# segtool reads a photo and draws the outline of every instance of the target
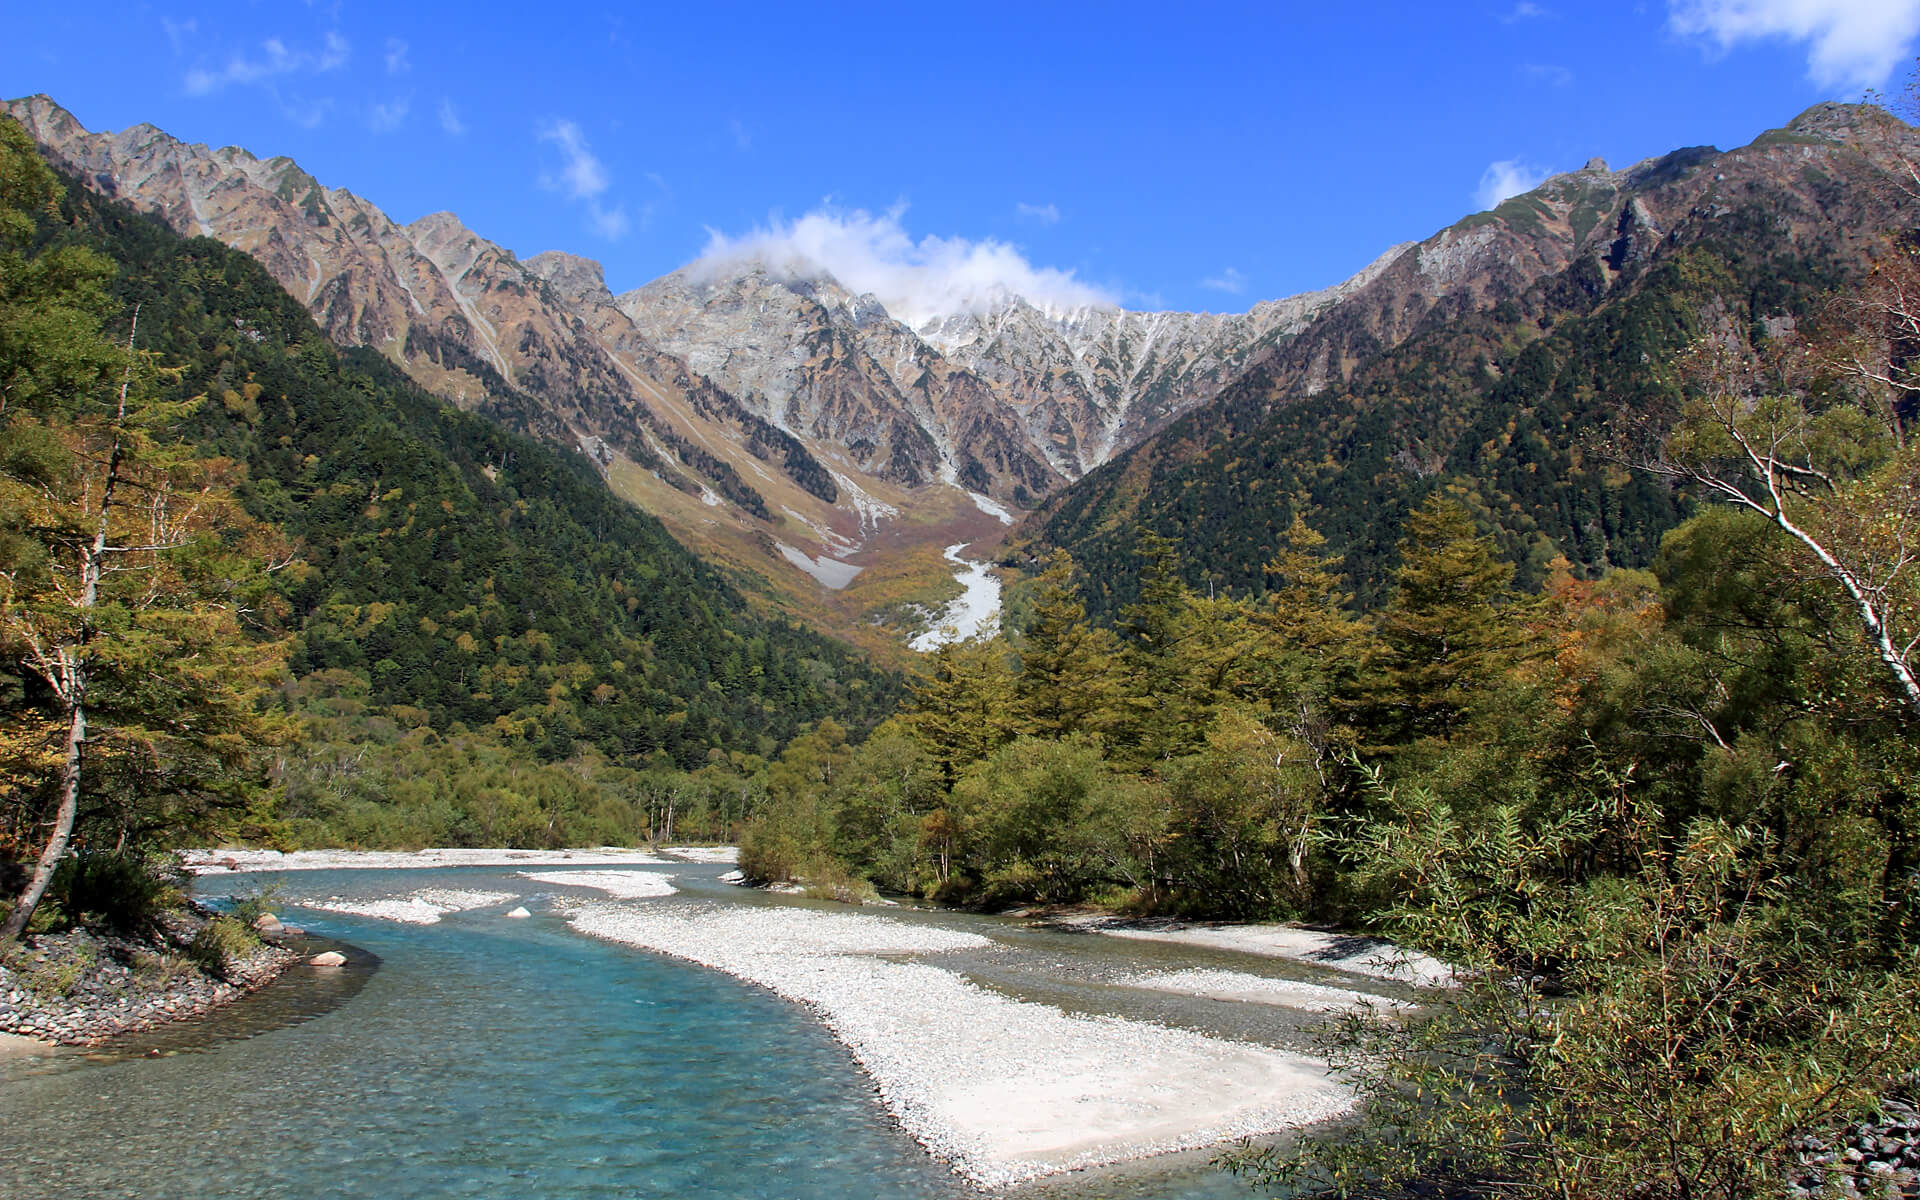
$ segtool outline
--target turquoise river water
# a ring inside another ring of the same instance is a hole
[[[352,948],[352,964],[322,983],[305,967],[218,1017],[131,1042],[119,1052],[0,1063],[0,1197],[489,1198],[549,1200],[596,1197],[936,1198],[977,1196],[892,1125],[848,1053],[804,1009],[714,971],[575,935],[540,903],[555,890],[500,869],[298,872],[282,877],[289,898],[391,895],[428,886],[516,892],[537,915],[528,921],[501,920],[500,905],[421,926],[287,907],[290,919]],[[1126,1011],[1101,985],[1102,975],[1141,965],[1226,965],[1219,956],[1102,938],[1024,931],[993,918],[911,915],[988,931],[1013,947],[974,977],[984,984],[1076,1009]],[[1203,1200],[1252,1194],[1191,1154],[1013,1189],[1019,1200]],[[1300,1031],[1249,1027],[1268,1006],[1189,1004],[1181,1011],[1152,1010],[1171,1001],[1134,992],[1137,1015],[1288,1045]],[[674,866],[676,881],[695,899],[767,903],[713,881],[723,867]],[[252,884],[253,876],[222,876],[202,883],[211,895]]]

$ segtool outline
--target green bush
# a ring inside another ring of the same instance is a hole
[[[275,915],[283,902],[284,888],[283,883],[276,882],[259,886],[250,893],[233,895],[229,897],[233,907],[231,916],[251,931],[259,917],[271,914]]]
[[[189,956],[209,974],[226,980],[237,959],[243,959],[259,946],[260,940],[250,929],[231,916],[221,915],[212,918],[201,928],[188,950]]]
[[[1329,1064],[1354,1083],[1364,1104],[1359,1124],[1282,1149],[1246,1150],[1227,1157],[1230,1168],[1298,1194],[1368,1195],[1384,1181],[1465,1177],[1487,1195],[1558,1198],[1631,1196],[1641,1200],[1737,1200],[1779,1193],[1795,1168],[1794,1141],[1865,1112],[1920,1053],[1920,958],[1899,930],[1879,943],[1850,909],[1884,907],[1887,895],[1872,888],[1813,886],[1768,835],[1703,816],[1675,830],[1658,807],[1631,799],[1617,782],[1614,795],[1546,821],[1502,807],[1466,820],[1429,794],[1385,795],[1387,815],[1346,835],[1340,849],[1400,900],[1384,917],[1388,932],[1455,963],[1461,983],[1411,1020],[1363,1011],[1340,1018],[1325,1035]],[[1579,867],[1599,857],[1617,864],[1618,874],[1586,874]]]
[[[138,933],[151,928],[162,914],[179,909],[184,901],[186,877],[178,862],[170,856],[152,856],[137,853],[85,852],[63,859],[49,886],[49,893],[61,911],[78,924],[103,925],[123,933]]]

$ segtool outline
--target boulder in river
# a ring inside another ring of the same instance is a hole
[[[308,960],[311,965],[322,967],[335,967],[343,965],[346,961],[344,955],[336,951],[327,951],[312,957]]]
[[[518,919],[531,917],[530,912],[523,906],[518,906],[504,913],[504,917]]]
[[[252,926],[255,931],[268,936],[276,935],[284,931],[284,925],[274,913],[262,913],[253,921]]]

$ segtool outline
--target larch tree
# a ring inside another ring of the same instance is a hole
[[[148,394],[157,372],[135,349],[137,313],[121,350],[101,330],[107,264],[81,250],[30,251],[40,218],[58,203],[60,187],[16,124],[0,124],[0,347],[4,347],[7,404],[0,417],[0,619],[0,650],[24,683],[17,706],[25,715],[0,746],[15,780],[41,779],[23,790],[10,841],[38,854],[31,876],[0,929],[0,943],[17,938],[30,922],[86,810],[102,817],[116,849],[136,840],[204,832],[211,811],[243,802],[247,789],[239,767],[274,730],[256,700],[284,659],[284,648],[249,628],[253,606],[266,602],[266,567],[286,552],[271,532],[249,521],[232,496],[233,464],[199,455],[176,432],[194,402],[163,402]]]
[[[1436,493],[1409,515],[1404,526],[1392,600],[1377,616],[1379,644],[1364,705],[1368,724],[1397,742],[1429,737],[1446,738],[1461,730],[1481,695],[1496,684],[1518,651],[1515,614],[1501,611],[1517,599],[1511,588],[1514,566],[1499,557],[1490,538],[1478,533],[1468,509],[1444,493]]]
[[[1057,548],[1039,579],[1031,617],[1021,630],[1017,644],[1020,668],[1015,687],[1031,733],[1053,739],[1077,732],[1096,732],[1104,723],[1113,698],[1113,645],[1111,635],[1090,625],[1074,582],[1075,564],[1066,550]]]

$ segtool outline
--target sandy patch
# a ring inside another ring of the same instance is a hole
[[[717,846],[677,846],[661,847],[657,853],[677,861],[710,864],[731,864],[738,863],[740,848],[733,845]]]
[[[644,851],[610,847],[589,850],[542,850],[439,848],[408,851],[311,850],[286,853],[268,850],[192,850],[182,855],[188,869],[198,874],[225,870],[256,871],[286,871],[352,869],[430,869],[473,866],[616,865],[656,865],[667,861]]]
[[[660,847],[660,853],[679,862],[739,862],[739,847]]]
[[[41,1055],[56,1052],[63,1048],[58,1045],[35,1038],[8,1033],[0,1032],[0,1059]]]
[[[1408,1004],[1364,992],[1218,969],[1189,969],[1180,971],[1147,973],[1120,980],[1126,986],[1229,1001],[1272,1004],[1313,1012],[1334,1012],[1370,1005],[1380,1008],[1411,1008]]]
[[[442,889],[424,889],[405,897],[365,900],[336,896],[318,900],[288,901],[302,907],[422,925],[437,924],[445,914],[501,904],[515,898],[515,893]]]
[[[590,871],[517,872],[521,877],[543,883],[590,888],[620,899],[658,898],[675,894],[678,890],[672,885],[672,875],[635,871]]]
[[[584,907],[571,922],[582,932],[700,962],[811,1006],[872,1077],[886,1106],[907,1132],[977,1186],[996,1187],[1072,1169],[1200,1146],[1323,1120],[1348,1110],[1352,1096],[1313,1059],[1139,1021],[1074,1015],[984,990],[951,971],[910,959],[912,955],[991,946],[978,935],[861,914],[708,905],[648,907],[597,904]]]
[[[1385,980],[1422,986],[1452,986],[1453,968],[1438,959],[1373,938],[1314,930],[1284,924],[1195,926],[1162,929],[1133,927],[1109,918],[1094,918],[1073,923],[1111,936],[1196,945],[1288,959]]]

